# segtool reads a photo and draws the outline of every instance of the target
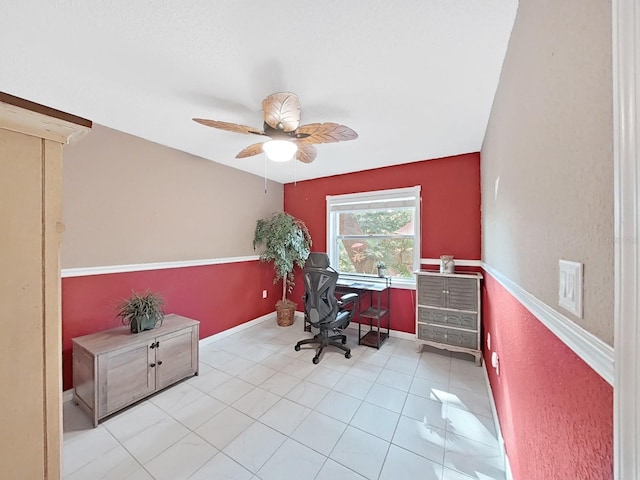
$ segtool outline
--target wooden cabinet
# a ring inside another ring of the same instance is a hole
[[[90,133],[90,121],[23,100],[0,92],[0,264],[2,268],[0,276],[0,375],[5,393],[0,398],[0,422],[5,440],[0,451],[1,477],[9,479],[32,479],[57,480],[61,478],[61,449],[62,425],[60,281],[59,251],[63,231],[61,198],[63,145]],[[48,73],[41,71],[44,80]]]
[[[419,352],[424,344],[444,349],[469,353],[475,356],[476,364],[481,365],[482,353],[480,348],[481,310],[480,284],[482,277],[480,273],[457,274],[442,274],[437,272],[419,271],[417,275],[416,334],[416,348]]]
[[[143,398],[184,378],[198,373],[198,358],[199,322],[176,315],[166,315],[161,327],[133,335],[128,327],[124,326],[73,339],[73,368],[74,400],[91,415],[96,427],[100,420]]]

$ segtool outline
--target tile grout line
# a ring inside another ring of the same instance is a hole
[[[189,433],[193,433],[205,443],[212,446],[216,452],[212,457],[197,468],[190,476],[201,470],[206,463],[221,453],[232,460],[236,464],[249,471],[259,479],[257,472],[267,464],[280,449],[285,442],[289,439],[316,453],[324,458],[317,473],[314,478],[317,478],[327,464],[329,459],[341,465],[348,470],[360,475],[357,471],[331,458],[331,456],[342,439],[345,433],[349,427],[385,442],[386,446],[385,454],[378,475],[378,479],[384,470],[392,445],[404,451],[433,463],[440,465],[442,474],[444,474],[445,468],[445,458],[447,451],[443,446],[443,457],[441,462],[436,462],[415,452],[393,442],[403,416],[412,419],[403,414],[410,394],[422,399],[433,401],[431,398],[411,393],[411,388],[417,379],[438,384],[443,384],[438,380],[428,379],[416,376],[422,360],[430,352],[421,352],[410,375],[405,371],[399,372],[399,368],[396,364],[390,368],[387,365],[391,359],[409,360],[403,352],[404,347],[403,343],[398,343],[391,352],[391,355],[382,354],[387,357],[382,366],[375,363],[370,363],[361,357],[370,350],[362,349],[358,356],[351,359],[351,363],[346,370],[334,368],[334,364],[328,365],[318,365],[329,370],[339,377],[330,387],[307,379],[318,369],[316,367],[301,377],[292,376],[296,381],[296,385],[292,388],[282,395],[270,392],[279,398],[276,403],[284,399],[292,402],[299,406],[308,410],[304,417],[297,425],[290,434],[284,434],[278,430],[264,423],[260,419],[267,411],[271,410],[272,406],[257,418],[249,416],[252,420],[250,425],[227,443],[227,446],[234,441],[256,422],[278,433],[283,435],[284,439],[282,443],[260,466],[255,473],[224,453],[223,449],[219,449],[211,444],[211,443],[195,431],[228,408],[232,408],[236,411],[245,414],[233,406],[242,399],[258,388],[265,391],[269,391],[262,387],[263,384],[278,373],[290,375],[284,371],[288,365],[283,365],[279,368],[268,367],[276,372],[262,380],[258,385],[239,377],[258,365],[277,355],[285,355],[291,358],[293,363],[295,360],[306,361],[301,358],[305,353],[297,356],[289,355],[283,352],[286,346],[276,350],[267,349],[272,353],[259,361],[255,361],[236,354],[223,348],[229,348],[231,347],[221,345],[222,349],[216,351],[224,352],[229,355],[233,355],[253,364],[240,372],[237,372],[229,378],[224,380],[220,385],[224,384],[235,378],[250,385],[251,389],[228,403],[224,400],[224,409],[212,416],[212,417],[193,429],[185,425],[163,408],[155,404],[153,400],[155,397],[148,399],[150,404],[162,411],[179,424],[185,427],[188,432],[174,443],[157,454],[149,462],[163,454],[168,449],[175,445],[186,437]],[[337,438],[333,446],[327,455],[293,438],[292,435],[312,413],[325,416],[345,425],[344,429]],[[394,427],[389,440],[355,426],[351,423],[365,403],[385,410],[397,416]],[[347,422],[346,422],[316,410],[320,404],[331,392],[335,392],[339,394],[344,395],[358,402],[358,406],[354,413]],[[373,388],[377,385],[396,392],[401,392],[404,396],[399,412],[374,403],[367,399]],[[326,389],[326,391],[320,400],[314,404],[313,408],[299,402],[300,398],[293,400],[287,397],[293,390],[305,383]],[[363,398],[339,391],[334,389],[336,385],[346,378],[346,374],[365,382],[370,383]],[[412,377],[406,390],[379,381],[383,372],[392,372],[392,374],[402,374]],[[368,378],[361,376],[349,374],[350,369],[356,366],[360,362],[369,365],[376,370],[375,376]],[[448,418],[448,406],[455,407],[474,416],[479,416],[489,419],[483,415],[464,408],[457,407],[451,403],[451,398],[447,397],[445,402],[440,402],[445,408],[445,418]],[[451,378],[453,366],[451,357],[449,356],[447,380],[445,387],[448,393],[453,388],[467,389],[451,385]],[[199,386],[188,384],[187,385],[201,393],[200,398],[206,396],[219,401],[221,401],[213,396],[209,391],[205,391],[206,383]],[[104,427],[120,446],[121,444],[126,452],[133,457],[137,464],[149,473],[146,469],[116,437],[109,429]],[[202,362],[214,371],[226,373],[218,367],[224,367],[224,364],[212,365],[205,362]],[[460,434],[452,431],[453,433],[478,444],[492,448],[491,446]],[[446,435],[448,431],[446,423],[444,431],[446,445]],[[222,342],[233,337],[230,336],[220,340]],[[335,355],[322,357],[327,360]],[[210,372],[208,372],[199,377],[202,378]],[[268,338],[264,338],[263,340],[268,343]],[[209,344],[213,347],[216,342]],[[474,389],[468,392],[475,393]],[[190,404],[198,400],[194,399]],[[225,363],[233,361],[232,359]],[[326,352],[331,354],[334,352]],[[218,388],[219,385],[213,388]]]

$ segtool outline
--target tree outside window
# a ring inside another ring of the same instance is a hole
[[[405,189],[398,191],[375,192],[349,195],[345,200],[335,196],[328,199],[329,217],[328,239],[333,263],[341,273],[377,275],[377,263],[382,262],[386,265],[387,273],[393,277],[411,279],[416,268],[416,214],[419,197],[409,198]]]

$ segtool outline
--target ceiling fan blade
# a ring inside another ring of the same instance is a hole
[[[294,94],[289,92],[281,92],[270,95],[263,100],[262,107],[264,114],[264,122],[272,128],[286,132],[293,132],[298,128],[300,120],[300,106],[298,97]]]
[[[300,142],[308,144],[331,143],[356,139],[358,137],[357,133],[350,128],[336,123],[327,122],[325,123],[314,123],[301,126],[298,128],[296,134],[303,137],[298,139],[299,144]]]
[[[298,150],[295,156],[297,160],[303,163],[310,163],[316,158],[317,152],[316,148],[311,144],[304,144],[297,142]]]
[[[236,155],[236,158],[243,158],[252,156],[257,155],[264,152],[262,147],[264,143],[265,142],[261,142],[261,143],[254,144],[247,147],[241,151]]]
[[[266,134],[262,131],[253,127],[233,123],[197,118],[193,118],[194,121],[203,125],[223,130],[237,133],[250,134],[264,135]]]

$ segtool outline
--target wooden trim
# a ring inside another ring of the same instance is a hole
[[[41,302],[42,308],[40,314],[40,329],[42,333],[41,343],[42,383],[42,405],[43,459],[44,479],[50,479],[51,463],[54,457],[61,458],[60,446],[56,447],[51,437],[53,432],[60,433],[60,425],[55,426],[50,423],[51,405],[48,398],[48,350],[49,344],[47,320],[53,318],[49,309],[50,305],[48,301],[51,278],[50,274],[51,258],[47,257],[50,241],[50,234],[48,230],[49,218],[49,209],[47,203],[49,195],[47,193],[47,142],[43,139],[41,140],[40,163],[41,172],[40,176],[41,190],[41,227],[42,231],[41,252],[42,263],[41,268],[42,295]]]
[[[60,305],[59,251],[62,239],[62,235],[57,227],[62,218],[62,145],[56,142],[42,139],[42,146],[42,217],[43,299],[43,315],[42,319],[43,345],[43,403],[45,440],[44,447],[45,479],[56,479],[61,477],[62,432],[63,428],[62,417],[62,351],[60,339],[62,335],[62,326]]]
[[[18,97],[2,92],[0,92],[0,102],[15,106],[20,108],[68,122],[76,124],[83,127],[92,128],[92,121],[87,119],[58,110]]]
[[[640,413],[638,407],[640,395],[640,310],[638,295],[640,287],[640,147],[640,126],[638,119],[640,100],[638,93],[640,86],[640,59],[637,54],[640,47],[640,8],[635,0],[612,0],[613,119],[614,175],[614,334],[616,368],[614,386],[614,475],[617,480],[640,478]]]
[[[0,122],[4,129],[65,144],[83,137],[91,130],[92,121],[63,112],[0,92]]]

